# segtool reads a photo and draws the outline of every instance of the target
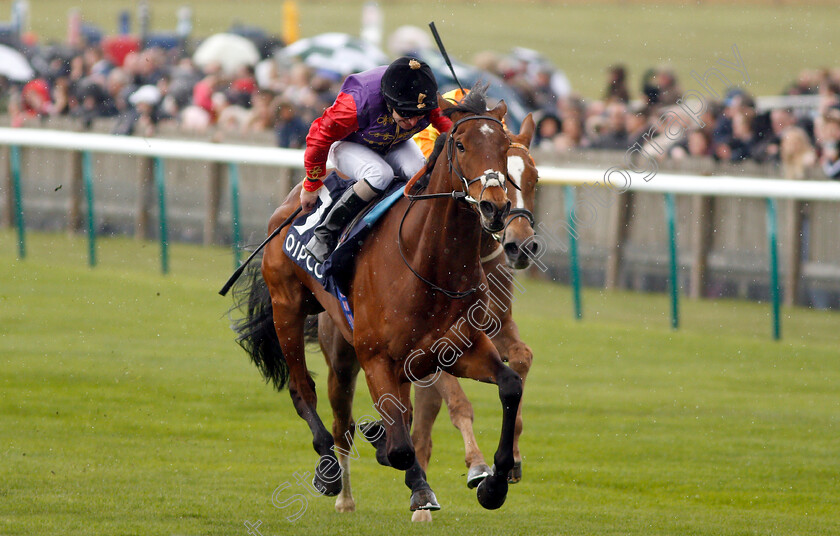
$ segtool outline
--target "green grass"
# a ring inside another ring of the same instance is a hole
[[[516,45],[539,50],[567,73],[574,89],[587,97],[600,97],[605,84],[605,70],[610,64],[624,62],[630,69],[632,94],[638,95],[642,74],[648,67],[671,65],[682,82],[682,90],[701,89],[690,77],[690,71],[705,72],[720,58],[732,61],[731,45],[737,43],[750,77],[749,86],[736,79],[731,81],[758,95],[777,94],[805,68],[837,67],[835,23],[837,19],[837,3],[800,0],[781,2],[689,2],[670,0],[655,2],[517,1],[513,0],[424,2],[403,0],[382,2],[386,37],[399,26],[412,24],[425,29],[428,22],[435,20],[450,54],[469,63],[480,50],[507,52]],[[192,3],[197,37],[228,29],[233,20],[283,33],[283,3],[258,0],[204,0]],[[42,36],[63,39],[66,34],[66,14],[71,7],[81,5],[84,19],[114,33],[119,11],[129,8],[136,22],[135,3],[111,0],[86,0],[82,3],[65,0],[38,0],[31,2],[31,29]],[[362,0],[300,0],[300,33],[304,37],[334,30],[359,35]],[[154,30],[174,31],[177,9],[187,3],[182,0],[151,0]]]
[[[262,534],[420,534],[835,535],[840,522],[840,433],[840,361],[836,345],[837,314],[785,308],[784,341],[772,343],[766,305],[733,301],[683,302],[683,329],[669,330],[667,296],[585,290],[583,322],[572,321],[568,288],[531,280],[517,303],[517,320],[536,357],[526,388],[523,482],[514,486],[502,511],[484,512],[464,483],[463,451],[459,433],[443,418],[434,432],[435,450],[429,477],[443,508],[431,526],[412,526],[401,473],[377,466],[370,446],[359,444],[361,459],[352,468],[358,512],[344,516],[333,512],[332,499],[310,497],[307,513],[292,525],[271,502],[272,491],[298,472],[311,471],[316,460],[307,426],[295,414],[287,394],[271,391],[235,344],[224,313],[230,302],[215,294],[232,269],[229,250],[173,245],[171,275],[159,276],[157,245],[125,239],[100,240],[100,267],[88,269],[84,238],[30,233],[28,259],[16,260],[14,234],[1,231],[0,246],[0,534],[225,534],[247,534],[243,522],[262,520]],[[500,408],[494,387],[468,382],[464,384],[474,404],[479,443],[489,457],[498,439]],[[332,421],[324,391],[325,367],[314,350],[308,363],[316,372],[324,421]],[[356,400],[356,416],[371,411],[370,399],[362,382]]]

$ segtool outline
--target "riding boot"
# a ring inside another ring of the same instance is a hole
[[[363,199],[355,192],[353,188],[349,188],[335,203],[328,213],[323,222],[315,228],[314,235],[304,247],[318,262],[323,263],[336,247],[339,234],[344,227],[357,215],[368,202]]]

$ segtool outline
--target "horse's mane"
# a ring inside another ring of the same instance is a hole
[[[448,117],[456,113],[467,113],[477,115],[484,115],[487,111],[486,93],[490,85],[479,81],[473,86],[468,94],[458,103],[452,107],[442,111]],[[432,152],[427,160],[427,170],[425,174],[418,182],[421,187],[425,187],[428,183],[435,164],[438,158],[443,151],[449,133],[443,133],[436,139],[434,147]]]
[[[456,113],[469,113],[477,115],[484,115],[487,111],[486,94],[489,87],[489,84],[478,81],[471,89],[464,99],[454,106],[442,112],[448,117]]]

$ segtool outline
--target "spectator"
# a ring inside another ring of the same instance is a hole
[[[608,70],[607,84],[604,95],[604,100],[608,102],[615,101],[626,104],[630,101],[627,87],[626,76],[626,70],[624,66],[619,64],[611,66]]]
[[[277,109],[277,119],[275,127],[277,146],[287,148],[300,148],[304,147],[309,128],[308,123],[303,120],[296,112],[291,102],[284,100],[280,100]]]
[[[811,166],[815,161],[815,154],[814,149],[806,132],[798,127],[792,126],[784,130],[780,142],[780,156],[784,172],[784,177],[788,179],[800,180],[805,178],[805,168]]]
[[[826,177],[833,179],[840,179],[840,108],[831,108],[827,114],[823,116],[818,129],[818,140],[820,151],[820,155],[819,162]]]
[[[33,119],[37,119],[43,121],[52,113],[53,109],[49,86],[46,80],[39,78],[31,81],[24,85],[21,91],[19,99],[14,99],[10,105],[10,112],[12,116],[12,126],[17,127],[23,126],[27,122]]]
[[[534,139],[532,145],[536,148],[544,150],[553,150],[554,138],[561,132],[562,124],[559,118],[553,114],[546,114],[537,122]]]
[[[591,147],[595,149],[618,150],[626,150],[628,147],[628,134],[626,128],[626,119],[627,111],[626,106],[622,102],[616,101],[607,105],[605,112],[601,130],[597,138],[593,138]]]

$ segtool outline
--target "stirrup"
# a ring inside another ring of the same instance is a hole
[[[324,236],[319,236],[318,230],[316,229],[315,233],[309,241],[304,246],[304,248],[317,262],[322,263],[327,259],[335,248],[337,240],[335,235],[324,229]]]

